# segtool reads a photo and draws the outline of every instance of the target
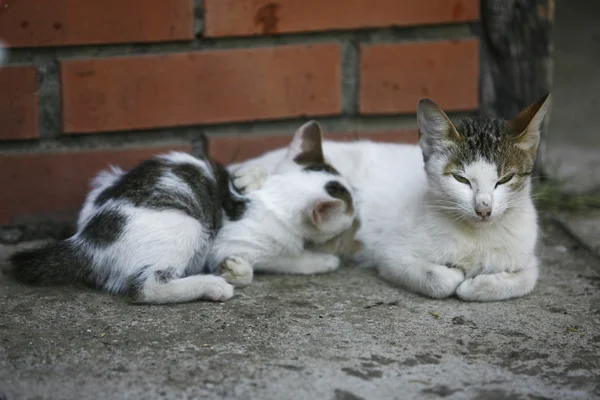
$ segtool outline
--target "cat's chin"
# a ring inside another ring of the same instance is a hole
[[[494,217],[490,217],[483,219],[479,217],[477,217],[471,216],[470,220],[475,226],[480,227],[488,226],[493,224],[493,223],[498,219]]]
[[[492,225],[499,219],[499,216],[492,217],[488,217],[484,219],[478,216],[472,215],[465,215],[462,220],[464,224],[465,223],[474,227],[484,227]]]

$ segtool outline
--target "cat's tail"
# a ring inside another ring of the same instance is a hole
[[[90,277],[91,267],[91,259],[83,254],[80,247],[70,239],[60,241],[51,243],[35,249],[26,250],[16,253],[11,256],[12,269],[9,272],[18,280],[22,282],[40,284],[58,284],[71,283],[81,281],[88,281]]]

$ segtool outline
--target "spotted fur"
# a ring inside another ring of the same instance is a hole
[[[178,152],[153,157],[127,172],[114,168],[98,173],[79,216],[77,233],[69,239],[13,255],[14,274],[20,281],[46,284],[80,281],[114,294],[127,294],[132,301],[147,303],[173,303],[201,299],[223,301],[233,297],[233,285],[240,286],[251,283],[254,268],[272,272],[313,273],[330,271],[339,265],[339,258],[303,249],[305,242],[324,243],[350,229],[355,217],[348,183],[341,177],[319,167],[311,169],[310,164],[302,164],[301,169],[271,177],[258,185],[257,190],[244,196],[236,189],[227,170],[218,163]],[[294,159],[309,160],[316,154],[322,154],[320,141],[311,141],[310,146],[303,143],[304,132],[302,128],[295,138],[285,161],[295,163]],[[302,154],[307,149],[313,156]],[[320,165],[325,161],[321,158],[316,160]]]

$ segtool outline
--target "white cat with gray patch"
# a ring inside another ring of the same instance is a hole
[[[80,214],[77,233],[68,239],[13,255],[14,274],[19,280],[34,283],[51,283],[82,281],[114,294],[128,294],[133,301],[147,303],[171,303],[202,299],[225,301],[233,296],[233,286],[244,286],[252,281],[253,271],[307,274],[327,272],[338,268],[340,261],[337,256],[317,251],[320,245],[327,246],[355,226],[354,210],[348,182],[323,162],[321,147],[321,132],[316,123],[308,123],[301,127],[295,135],[284,162],[298,164],[297,170],[268,177],[259,188],[246,196],[237,193],[225,168],[217,163],[176,152],[153,157],[127,172],[115,168],[101,173],[96,177]],[[306,243],[315,250],[305,250]],[[219,272],[221,276],[210,275]]]
[[[375,265],[383,278],[392,283],[434,298],[442,298],[454,295],[466,300],[489,301],[507,299],[526,295],[534,289],[538,276],[538,260],[534,252],[538,234],[537,214],[531,198],[531,175],[540,138],[540,127],[551,101],[548,94],[510,121],[481,118],[465,118],[454,124],[438,106],[424,98],[418,103],[419,145],[386,144],[363,141],[346,143],[326,141],[323,146],[326,160],[347,178],[354,190],[354,199],[361,225],[355,238],[363,244],[363,250],[357,253],[356,261]],[[283,161],[285,150],[276,150],[258,158],[229,167],[240,186],[251,186],[273,172],[298,169],[291,163]]]

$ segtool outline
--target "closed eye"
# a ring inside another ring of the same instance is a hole
[[[470,181],[466,178],[462,176],[455,174],[453,174],[453,176],[458,182],[471,186]]]
[[[502,185],[509,182],[514,176],[514,174],[512,174],[505,176],[505,177],[498,181],[495,187],[499,187],[497,186]]]

